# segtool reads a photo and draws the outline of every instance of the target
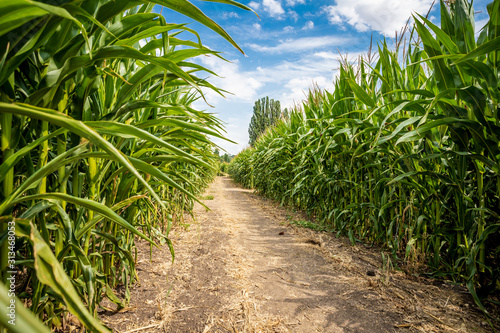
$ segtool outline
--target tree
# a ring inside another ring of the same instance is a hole
[[[222,163],[223,162],[229,163],[234,156],[230,155],[226,153],[220,157]]]
[[[249,143],[252,147],[260,135],[264,132],[267,127],[274,125],[281,116],[280,102],[268,98],[270,97],[266,97],[256,101],[254,107],[254,113],[251,119],[249,126]]]
[[[290,120],[289,119],[289,112],[288,108],[285,108],[282,113],[282,118],[286,121]]]

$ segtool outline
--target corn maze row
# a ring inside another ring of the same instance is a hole
[[[212,71],[197,64],[193,59],[201,55],[219,56],[216,52],[204,46],[197,32],[181,24],[166,22],[170,12],[177,12],[210,28],[241,51],[229,34],[187,0],[121,1],[73,0],[34,1],[24,0],[1,0],[0,5],[0,119],[1,130],[0,199],[0,310],[0,332],[46,332],[60,329],[70,312],[91,332],[109,332],[95,317],[101,301],[105,296],[120,309],[129,302],[129,286],[137,280],[135,242],[140,238],[154,246],[167,243],[174,254],[168,235],[172,224],[192,209],[197,196],[216,174],[216,162],[210,137],[223,137],[221,122],[211,114],[193,109],[193,102],[203,97],[202,88],[222,92],[202,78]],[[14,285],[17,301],[14,326],[6,315],[13,300],[9,280],[13,270],[16,281]],[[230,0],[217,0],[222,3],[248,10],[245,6]],[[126,291],[122,299],[114,293],[117,286]],[[9,233],[13,221],[16,237]]]
[[[500,249],[500,72],[500,1],[496,0],[488,5],[489,21],[476,37],[472,1],[459,0],[448,3],[441,1],[441,28],[422,15],[414,14],[414,28],[397,40],[395,50],[384,41],[378,43],[378,50],[356,62],[342,61],[333,92],[312,89],[304,102],[261,136],[254,145],[241,152],[229,165],[229,172],[236,180],[284,204],[293,205],[315,216],[327,229],[348,236],[353,243],[359,241],[382,244],[398,260],[404,260],[411,268],[425,263],[427,273],[465,284],[483,311],[489,294],[498,288]]]

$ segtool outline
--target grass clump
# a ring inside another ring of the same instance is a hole
[[[319,224],[304,220],[293,220],[289,222],[292,225],[298,226],[299,227],[311,229],[317,231],[327,231],[327,229],[325,226],[319,225]]]

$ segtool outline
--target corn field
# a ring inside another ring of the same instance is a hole
[[[332,232],[348,236],[353,244],[360,241],[372,244],[381,244],[410,272],[423,263],[427,274],[465,285],[484,312],[489,293],[499,289],[500,221],[500,0],[496,0],[488,5],[489,20],[476,39],[473,2],[462,0],[446,3],[440,0],[441,28],[422,15],[414,14],[415,26],[395,42],[395,48],[382,41],[378,42],[377,50],[353,63],[343,58],[332,92],[312,88],[306,100],[275,126],[267,130],[254,145],[241,152],[230,164],[229,171],[236,180],[283,204],[292,205],[306,211]]]
[[[213,30],[239,50],[238,46],[219,25],[186,0],[121,1],[73,0],[50,1],[2,0],[0,4],[0,116],[1,123],[0,208],[0,265],[2,281],[0,285],[0,308],[8,314],[8,279],[14,270],[16,279],[15,292],[17,296],[16,325],[10,325],[1,314],[0,331],[27,332],[45,332],[62,329],[70,312],[91,332],[109,332],[95,317],[104,296],[116,304],[117,310],[125,307],[130,298],[129,287],[138,279],[135,267],[136,243],[139,238],[155,246],[166,243],[174,254],[168,235],[173,223],[183,218],[184,211],[191,212],[198,195],[216,174],[218,160],[213,154],[214,145],[208,136],[224,138],[221,122],[214,115],[194,109],[191,103],[203,97],[202,88],[223,93],[196,73],[213,73],[192,60],[201,55],[221,56],[204,46],[197,32],[183,24],[167,22],[168,13],[175,11]],[[216,0],[246,10],[250,9],[232,0]],[[114,291],[119,286],[125,290],[125,298],[118,297]]]

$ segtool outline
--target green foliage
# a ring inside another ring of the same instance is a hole
[[[253,168],[252,164],[254,156],[255,157],[253,148],[250,147],[245,149],[241,152],[233,159],[228,168],[228,172],[236,181],[240,183],[247,188],[253,188]]]
[[[269,97],[266,97],[256,101],[254,106],[253,113],[249,127],[249,142],[250,146],[253,146],[258,138],[262,135],[267,128],[275,124],[281,117],[281,110],[279,101],[270,100]]]
[[[40,325],[32,322],[35,316],[52,329],[61,326],[62,318],[69,310],[90,331],[108,332],[95,317],[104,296],[121,308],[130,300],[129,286],[137,279],[134,254],[136,238],[141,238],[153,245],[166,243],[174,254],[168,235],[173,223],[182,221],[184,212],[191,212],[197,197],[215,175],[217,168],[210,136],[223,138],[221,122],[211,114],[192,109],[192,103],[202,97],[202,88],[219,90],[196,74],[209,71],[191,60],[195,57],[205,55],[220,56],[215,52],[202,45],[198,33],[182,24],[168,23],[162,15],[153,12],[153,6],[159,5],[183,14],[213,30],[239,49],[233,40],[221,27],[186,0],[121,1],[62,1],[58,7],[35,1],[7,0],[0,3],[3,15],[0,21],[0,123],[1,128],[0,201],[0,271],[3,283],[7,277],[7,222],[14,221],[16,226],[16,267],[26,282],[17,293],[30,308],[31,315],[19,310],[24,331],[41,332]],[[122,300],[112,291],[118,286],[124,286],[125,295]],[[233,0],[218,0],[218,2],[249,9]],[[5,288],[0,283],[1,303],[5,304]],[[9,325],[2,321],[0,327]]]
[[[229,163],[232,159],[235,156],[230,155],[226,153],[225,154],[221,156],[220,161],[224,163]]]
[[[309,221],[303,220],[294,220],[290,221],[290,224],[305,228],[306,228],[318,231],[325,231],[328,229],[323,225],[317,224]]]
[[[422,257],[433,275],[465,283],[479,306],[484,310],[483,299],[496,288],[500,270],[500,113],[499,73],[500,55],[497,33],[500,22],[500,0],[496,0],[488,6],[490,19],[475,41],[474,36],[474,13],[471,2],[457,0],[449,7],[441,0],[441,29],[419,14],[415,16],[416,23],[411,40],[421,42],[404,45],[398,41],[399,48],[392,52],[385,41],[379,42],[376,62],[365,58],[355,65],[343,60],[334,92],[311,90],[307,101],[291,112],[288,119],[271,128],[250,148],[237,155],[229,167],[231,175],[246,186],[253,186],[262,194],[297,207],[317,216],[324,225],[355,240],[384,244],[394,257],[411,261]]]
[[[229,163],[232,159],[234,156],[232,155],[227,154],[229,153],[225,153],[221,157],[220,152],[217,148],[214,150],[214,154],[219,160],[219,162],[224,163]]]
[[[36,318],[35,315],[25,308],[23,303],[18,299],[9,297],[9,291],[2,282],[0,284],[0,308],[3,314],[0,318],[0,323],[5,327],[9,326],[10,330],[14,333],[23,333],[27,332],[40,333],[47,333],[52,332]],[[14,300],[15,306],[15,315],[13,312],[12,316],[7,316],[11,313],[9,307],[12,308],[11,300]],[[14,320],[15,325],[11,325],[10,320]]]

